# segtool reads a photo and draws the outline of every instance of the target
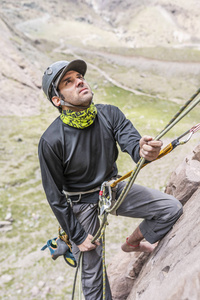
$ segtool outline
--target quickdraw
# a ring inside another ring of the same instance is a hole
[[[191,128],[191,129],[187,131],[183,134],[177,138],[177,142],[181,145],[185,144],[187,142],[191,139],[192,135],[200,129],[200,123],[197,124]],[[181,138],[187,135],[188,133],[188,136],[186,140],[182,141],[180,141]]]
[[[195,132],[197,132],[200,128],[200,123],[197,124],[187,131],[174,140],[169,144],[161,150],[156,160],[157,160],[168,154],[178,146],[181,145],[183,145],[189,141]],[[111,182],[110,187],[112,188],[114,187],[120,182],[131,176],[133,170],[132,170],[115,181],[113,182]],[[141,168],[145,167],[146,165],[150,163],[151,162],[145,162]],[[185,135],[189,135],[188,136],[185,140],[181,140]]]

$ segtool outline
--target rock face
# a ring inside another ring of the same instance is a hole
[[[134,281],[135,281],[139,274],[145,262],[149,256],[149,254],[134,253],[132,252],[124,254],[125,253],[121,250],[114,258],[108,268],[108,274],[112,292],[113,300],[125,300],[129,294],[133,286]]]
[[[198,145],[193,151],[193,153],[185,158],[184,162],[172,173],[170,180],[166,188],[165,192],[174,196],[179,200],[181,201],[184,206],[186,202],[200,186],[200,145]]]
[[[200,154],[200,144],[194,150],[192,155],[188,156],[172,175],[165,192],[172,194],[184,203],[184,213],[174,226],[172,230],[162,239],[157,247],[149,257],[132,253],[119,253],[108,268],[108,273],[114,300],[121,300],[125,299],[130,300],[196,300],[200,299],[200,260],[199,256],[200,250],[200,237],[199,233],[200,225]]]

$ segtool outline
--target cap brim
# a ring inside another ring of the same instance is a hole
[[[77,72],[84,76],[86,72],[87,68],[87,65],[85,61],[81,60],[76,60],[72,61],[63,69],[61,73],[58,77],[55,82],[55,84],[56,90],[58,86],[62,79],[68,71],[72,71],[72,70]]]

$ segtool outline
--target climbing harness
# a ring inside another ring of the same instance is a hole
[[[96,234],[93,238],[92,243],[101,238],[102,242],[102,247],[103,281],[103,296],[102,300],[106,300],[106,282],[105,259],[105,230],[108,223],[107,218],[109,213],[111,213],[116,210],[117,210],[125,198],[130,189],[134,182],[141,168],[145,166],[150,163],[143,158],[142,157],[136,165],[135,169],[118,179],[107,182],[103,182],[99,194],[100,216],[102,220],[99,228]],[[195,94],[186,102],[174,116],[162,131],[156,136],[154,140],[160,140],[161,138],[200,102],[200,96],[196,97],[200,94],[200,87]],[[189,141],[193,134],[200,129],[200,123],[199,123],[181,135],[164,148],[160,153],[157,159],[159,159],[172,151],[176,147],[179,145],[182,145]],[[130,177],[119,197],[112,206],[112,198],[112,191],[119,181],[126,179],[126,178]],[[82,264],[83,252],[80,252],[76,271],[74,280],[72,296],[72,300],[74,300],[76,282],[77,278],[79,267],[81,268]],[[56,252],[51,252],[53,250],[47,244],[41,249],[49,247],[51,253],[51,254]],[[189,136],[184,140],[180,140],[187,135]],[[81,288],[79,285],[79,296]],[[72,249],[68,247],[70,251]]]

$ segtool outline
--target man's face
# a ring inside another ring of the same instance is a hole
[[[65,74],[58,86],[59,91],[62,96],[63,100],[73,105],[84,106],[86,107],[91,103],[93,95],[91,89],[81,74],[75,71],[70,71]]]

